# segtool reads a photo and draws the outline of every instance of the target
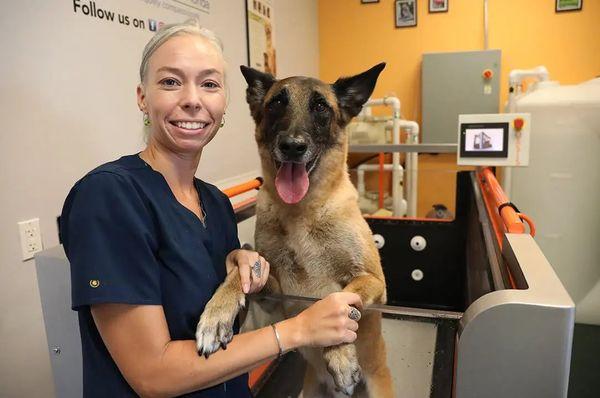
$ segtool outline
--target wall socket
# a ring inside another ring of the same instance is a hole
[[[33,258],[35,254],[43,249],[42,244],[41,230],[40,229],[39,218],[35,218],[27,221],[18,222],[20,237],[23,261]]]

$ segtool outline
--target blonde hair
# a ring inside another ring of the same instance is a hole
[[[152,54],[163,44],[172,37],[183,34],[187,34],[199,36],[204,38],[214,45],[220,53],[223,60],[223,46],[222,42],[214,32],[199,25],[198,21],[194,19],[190,19],[182,23],[168,24],[162,26],[156,34],[152,37],[143,50],[139,73],[140,75],[140,82],[143,84],[147,74],[149,60]]]

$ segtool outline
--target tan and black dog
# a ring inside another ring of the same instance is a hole
[[[385,64],[381,63],[359,75],[338,79],[332,86],[314,78],[296,77],[276,80],[270,75],[242,66],[241,70],[248,84],[247,99],[256,127],[255,135],[262,164],[264,183],[258,194],[255,238],[257,249],[271,264],[271,277],[267,287],[271,292],[320,298],[338,290],[359,293],[365,306],[386,301],[385,281],[378,252],[374,244],[371,232],[358,207],[358,195],[349,178],[346,162],[348,145],[344,126],[357,114],[368,99]],[[381,333],[381,319],[378,313],[366,311],[361,319],[356,342],[323,349],[307,348],[300,350],[308,363],[303,392],[304,398],[336,396],[340,394],[375,397],[393,397],[391,377],[386,361],[385,345]],[[233,320],[245,301],[238,274],[232,272],[207,305],[198,325],[197,344],[200,353],[207,355],[230,342]]]

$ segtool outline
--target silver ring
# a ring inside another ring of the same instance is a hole
[[[357,309],[355,307],[351,307],[349,312],[348,315],[349,318],[357,322],[361,319],[361,312]]]
[[[260,260],[257,260],[252,266],[252,271],[255,275],[257,278],[261,278],[261,273],[262,275],[261,268],[261,264]]]

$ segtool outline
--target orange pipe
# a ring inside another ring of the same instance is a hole
[[[380,210],[384,208],[384,165],[385,157],[384,153],[380,152],[379,155],[379,188],[378,204]]]
[[[223,190],[224,193],[230,198],[235,196],[252,190],[257,189],[262,185],[263,181],[261,177],[258,177],[254,179],[249,181],[229,188]]]
[[[509,203],[509,201],[495,177],[489,168],[486,168],[480,173],[485,180],[485,186],[490,192],[494,201],[493,205],[497,208],[506,203]],[[525,233],[525,227],[521,219],[515,210],[509,206],[503,206],[500,211],[500,215],[508,233]]]

